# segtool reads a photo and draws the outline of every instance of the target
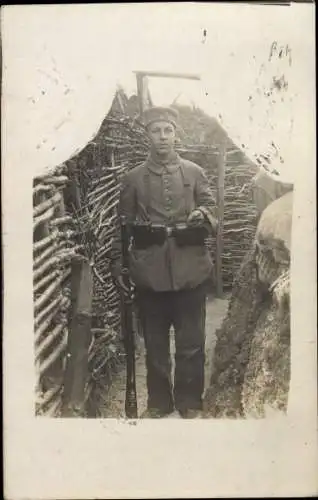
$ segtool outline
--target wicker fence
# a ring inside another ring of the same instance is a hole
[[[33,257],[35,356],[37,382],[36,383],[36,414],[41,415],[58,415],[61,409],[68,334],[68,313],[70,306],[70,291],[71,261],[77,257],[77,248],[72,238],[73,229],[73,219],[65,214],[64,199],[63,192],[66,186],[68,179],[63,169],[59,169],[53,174],[34,179],[33,196]]]

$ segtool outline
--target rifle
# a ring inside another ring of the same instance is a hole
[[[129,276],[129,255],[130,233],[129,226],[126,221],[125,217],[121,217],[120,221],[121,227],[122,253],[122,275],[125,286],[129,289],[128,293],[122,293],[122,327],[125,351],[126,355],[126,386],[125,409],[125,413],[128,418],[138,418],[136,385],[135,358],[135,342],[133,324],[133,288]]]

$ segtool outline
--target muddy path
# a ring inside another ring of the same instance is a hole
[[[220,325],[226,313],[228,305],[228,299],[209,298],[207,302],[206,329],[206,351],[205,374],[205,383],[206,389],[209,382],[213,360],[213,354],[216,340],[215,331]],[[115,375],[112,385],[103,398],[103,405],[100,409],[101,414],[101,418],[125,418],[124,406],[125,402],[125,375],[125,367]],[[139,416],[146,409],[147,401],[146,374],[143,338],[139,337],[137,343],[136,370],[136,381],[138,401],[138,412]],[[175,349],[174,348],[173,331],[171,337],[172,370],[174,370],[173,362]],[[176,411],[168,418],[178,418],[179,416]]]

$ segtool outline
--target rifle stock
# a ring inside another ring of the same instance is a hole
[[[126,385],[125,408],[125,413],[128,418],[138,418],[136,383],[135,360],[135,343],[133,323],[133,292],[129,276],[129,248],[130,236],[129,227],[124,217],[121,217],[121,229],[122,251],[122,274],[125,285],[129,291],[126,295],[126,293],[122,293],[122,325],[124,344],[126,356]]]

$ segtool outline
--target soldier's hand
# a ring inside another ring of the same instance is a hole
[[[124,279],[122,275],[119,275],[117,279],[117,284],[119,288],[125,295],[129,295],[131,292],[131,291],[126,284],[125,285]],[[130,280],[131,285],[131,289],[133,289],[134,285],[132,281]]]
[[[190,225],[199,225],[204,223],[205,217],[201,210],[196,209],[192,211],[188,218],[187,223]]]

